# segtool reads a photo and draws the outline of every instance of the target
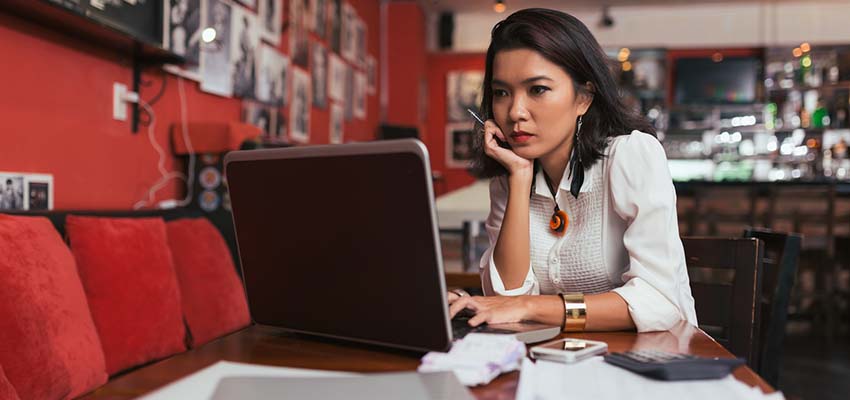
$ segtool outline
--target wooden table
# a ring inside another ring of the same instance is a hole
[[[137,397],[222,360],[302,368],[364,372],[379,372],[415,370],[419,364],[420,354],[324,339],[320,339],[283,332],[277,329],[263,326],[253,326],[203,346],[144,367],[113,379],[107,384],[85,397],[117,399]],[[617,332],[574,334],[568,336],[604,341],[608,343],[610,352],[624,351],[632,349],[653,349],[693,354],[703,356],[728,357],[732,355],[702,331],[683,322],[670,331],[639,334],[632,332]],[[517,390],[519,371],[501,375],[487,386],[472,388],[474,395],[480,399],[513,399]],[[734,374],[736,378],[751,386],[758,386],[767,393],[774,390],[748,367],[739,367]]]

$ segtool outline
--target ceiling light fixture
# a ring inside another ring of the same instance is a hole
[[[503,13],[506,9],[506,5],[505,5],[503,0],[496,0],[493,6],[493,10],[498,13]]]

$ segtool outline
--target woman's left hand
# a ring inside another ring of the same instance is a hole
[[[453,318],[457,313],[466,308],[475,312],[475,316],[468,321],[471,326],[477,326],[485,322],[491,324],[518,322],[528,319],[530,315],[529,308],[529,296],[467,296],[451,298],[455,296],[450,296],[449,301],[450,306],[449,310],[450,316]]]

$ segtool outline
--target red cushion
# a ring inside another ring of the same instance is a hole
[[[0,366],[0,400],[19,400],[17,393],[12,385],[11,385],[3,371],[2,366]]]
[[[184,350],[185,331],[179,290],[170,251],[167,242],[165,225],[161,218],[107,218],[67,216],[66,229],[95,323],[100,336],[106,361],[106,370],[110,374],[153,360],[163,358]]]
[[[243,287],[235,269],[230,252],[218,230],[205,217],[195,219],[181,219],[167,223],[168,240],[174,260],[181,292],[183,309],[193,340],[193,346],[201,345],[215,338],[247,326],[250,322],[250,317]]]
[[[19,217],[0,214],[0,362],[5,370],[5,375],[23,399],[76,397],[104,383],[107,379],[102,348],[75,265],[73,256],[49,220],[42,217]],[[0,398],[4,398],[3,384],[0,380]]]

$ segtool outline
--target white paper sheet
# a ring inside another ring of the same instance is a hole
[[[651,399],[658,400],[669,399],[673,400],[686,399],[694,400],[739,399],[762,399],[779,400],[784,398],[780,391],[766,396],[759,388],[752,388],[730,376],[717,380],[671,381],[660,381],[647,378],[618,367],[605,363],[602,357],[596,357],[574,364],[566,364],[544,361],[533,362],[524,358],[516,399],[521,400],[541,400],[570,398],[579,399],[585,398],[597,400],[618,399]]]
[[[219,362],[163,387],[140,398],[146,400],[169,400],[173,399],[190,400],[207,400],[212,396],[220,380],[226,377],[330,377],[353,376],[359,375],[354,373],[268,366],[224,361]]]

